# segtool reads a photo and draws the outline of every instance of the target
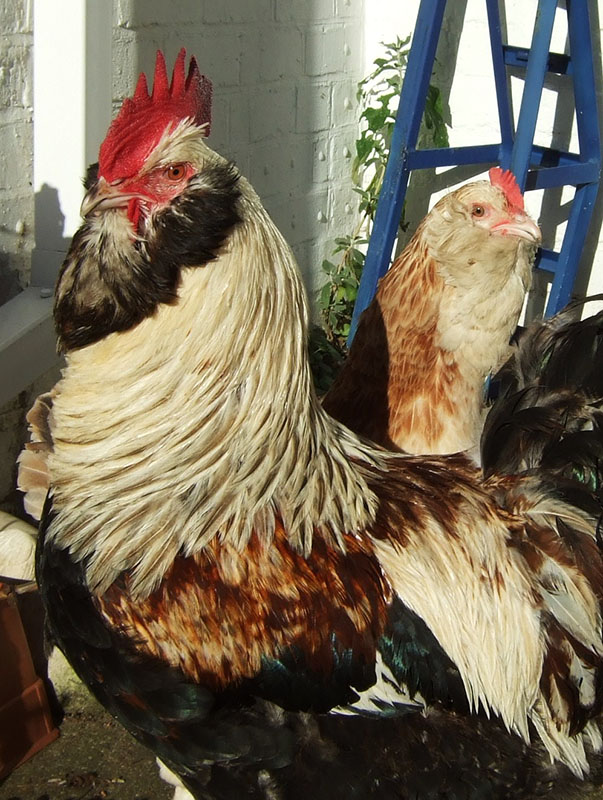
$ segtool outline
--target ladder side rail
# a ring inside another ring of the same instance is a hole
[[[577,187],[575,196],[573,200],[555,274],[545,312],[545,316],[549,316],[559,311],[570,301],[572,290],[598,192],[598,183],[589,183]]]
[[[487,0],[487,12],[491,51],[501,138],[500,153],[497,160],[503,163],[510,163],[514,139],[514,130],[511,103],[510,91],[505,63],[505,48],[503,43],[499,4],[499,0]]]
[[[591,161],[601,167],[601,145],[597,98],[595,84],[594,64],[588,3],[567,0],[568,26],[568,35],[573,66],[573,82],[576,118],[580,152],[584,160]]]
[[[393,132],[389,155],[355,305],[348,340],[349,345],[355,333],[360,315],[370,303],[376,291],[378,280],[388,269],[395,240],[400,222],[409,175],[408,156],[415,149],[425,104],[444,12],[447,0],[421,0]]]
[[[530,164],[532,148],[544,82],[548,64],[550,45],[557,6],[557,0],[539,0],[530,51],[526,71],[525,82],[518,119],[516,136],[510,163],[501,166],[511,168],[521,189],[525,189],[527,175]]]

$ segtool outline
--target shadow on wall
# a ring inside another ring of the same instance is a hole
[[[32,254],[32,268],[31,281],[32,285],[53,288],[58,271],[64,259],[71,242],[71,237],[64,237],[65,216],[60,205],[58,190],[54,187],[44,183],[34,198],[36,242],[44,242],[44,250],[34,247]]]
[[[10,300],[20,292],[21,288],[17,273],[11,268],[10,255],[4,252],[0,252],[0,305]]]
[[[276,3],[281,11],[275,21],[273,0],[231,0],[218,4],[201,4],[196,0],[167,4],[159,0],[131,0],[129,18],[123,22],[135,46],[134,73],[129,79],[132,88],[140,71],[152,76],[157,49],[163,49],[169,68],[181,47],[196,57],[201,71],[212,80],[214,90],[210,146],[228,159],[232,159],[252,184],[299,258],[303,271],[311,267],[304,262],[305,244],[313,235],[313,216],[304,196],[313,189],[313,143],[311,119],[299,125],[300,93],[308,88],[309,80],[303,72],[306,36],[312,25],[311,4],[304,4],[303,14],[289,9],[290,3]]]

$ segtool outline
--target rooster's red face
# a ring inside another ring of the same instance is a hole
[[[120,208],[125,209],[134,233],[141,235],[150,214],[165,207],[185,190],[190,180],[196,172],[196,168],[189,162],[178,162],[170,164],[158,166],[130,178],[118,178],[109,183],[102,175],[86,195],[82,204],[81,212],[84,217],[110,209]]]
[[[185,71],[185,51],[181,50],[176,62],[170,83],[163,55],[158,52],[152,93],[149,94],[145,75],[141,74],[133,98],[125,100],[119,113],[113,122],[101,146],[95,181],[91,181],[82,205],[82,216],[87,217],[112,209],[124,209],[131,224],[134,234],[140,235],[153,211],[163,208],[184,191],[193,175],[203,166],[198,147],[186,148],[191,139],[189,132],[193,127],[196,139],[208,135],[211,115],[211,83],[200,74],[195,60],[191,59],[187,74]]]

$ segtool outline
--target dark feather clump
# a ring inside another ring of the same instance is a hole
[[[428,705],[439,702],[442,706],[466,713],[469,711],[466,693],[457,667],[447,655],[432,632],[421,618],[396,598],[390,608],[387,628],[379,643],[381,653],[384,661],[398,680],[407,686],[411,695],[418,693],[422,696]]]
[[[238,185],[240,175],[233,163],[215,165],[192,177],[185,191],[153,217],[147,244],[148,257],[156,270],[168,272],[175,267],[204,265],[218,256],[227,235],[241,220],[238,207],[240,192]]]
[[[520,471],[540,469],[559,480],[572,483],[600,496],[603,486],[603,311],[582,321],[574,319],[579,303],[573,303],[566,309],[548,320],[531,325],[519,339],[517,350],[498,376],[501,387],[500,395],[488,413],[481,440],[482,465],[486,474],[501,473],[514,474]]]
[[[204,265],[216,258],[234,226],[240,222],[238,172],[231,164],[213,166],[191,179],[186,190],[152,218],[147,239],[137,240],[133,237],[130,245],[125,249],[116,245],[107,232],[95,236],[93,224],[88,220],[76,233],[60,272],[55,296],[54,315],[60,348],[66,350],[82,347],[93,343],[112,333],[126,331],[155,313],[160,304],[173,304],[176,300],[182,267]],[[94,182],[94,164],[85,180]],[[114,215],[123,211],[108,211]]]
[[[83,182],[84,188],[87,192],[91,190],[98,180],[99,165],[98,161],[88,166],[87,170],[86,175]]]

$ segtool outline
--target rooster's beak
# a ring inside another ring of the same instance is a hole
[[[85,218],[95,211],[105,210],[111,208],[126,208],[132,199],[141,197],[141,195],[134,193],[127,193],[121,192],[118,185],[114,184],[110,184],[101,176],[96,183],[85,196],[82,202],[80,211],[81,215]]]

